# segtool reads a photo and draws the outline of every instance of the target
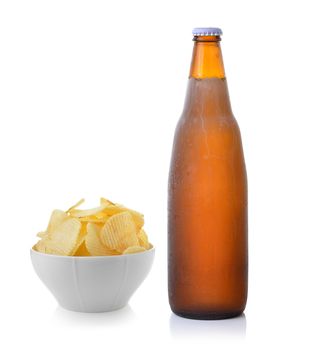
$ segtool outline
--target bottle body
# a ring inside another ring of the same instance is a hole
[[[247,179],[241,139],[239,128],[231,110],[228,94],[226,79],[213,77],[198,79],[191,76],[189,80],[185,107],[176,129],[173,148],[169,178],[168,211],[168,283],[169,301],[172,311],[181,316],[202,319],[214,319],[232,317],[241,314],[245,308],[247,297],[247,272],[248,268],[247,227]]]

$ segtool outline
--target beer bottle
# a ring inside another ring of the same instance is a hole
[[[247,246],[247,179],[240,132],[238,125],[232,113],[220,46],[222,31],[217,28],[195,28],[193,32],[194,47],[186,97],[183,112],[176,128],[173,147],[169,178],[168,209],[168,284],[169,302],[173,312],[184,317],[199,319],[219,319],[233,317],[242,313],[246,305],[247,293],[247,271],[248,267]]]

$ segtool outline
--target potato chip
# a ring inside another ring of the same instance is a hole
[[[83,217],[78,218],[80,222],[90,222],[99,224],[103,224],[102,225],[107,221],[108,217],[107,215],[103,214],[101,218],[99,218],[95,215]]]
[[[137,228],[137,230],[139,230],[143,227],[144,223],[144,218],[143,214],[142,214],[138,212],[133,210],[127,209],[132,216],[134,221]]]
[[[105,220],[109,218],[109,215],[105,213],[105,209],[102,209],[104,210],[94,215],[94,217],[98,218],[99,219],[105,219]]]
[[[54,210],[51,215],[49,223],[46,231],[49,233],[51,233],[56,230],[57,230],[60,225],[67,219],[68,219],[68,216],[64,211],[60,210]]]
[[[80,200],[75,204],[69,208],[66,212],[67,213],[69,213],[74,209],[78,207],[83,203],[84,203],[84,201],[86,200],[82,199]]]
[[[145,231],[143,230],[145,229],[141,229],[137,234],[137,235],[139,242],[140,246],[146,248],[144,249],[149,249],[149,246],[148,237]]]
[[[68,217],[66,213],[60,210],[54,210],[51,215],[48,226],[46,230],[38,233],[37,236],[41,238],[47,238],[49,235],[51,233],[57,229]]]
[[[100,205],[103,206],[111,205],[115,205],[114,203],[109,200],[105,198],[101,197],[100,200]]]
[[[88,252],[93,256],[111,255],[115,255],[119,253],[115,251],[106,247],[101,241],[100,236],[101,227],[97,225],[92,223],[88,223],[87,228],[87,234],[85,240],[85,244]]]
[[[48,232],[45,231],[37,233],[37,237],[44,238],[48,236]]]
[[[78,238],[77,239],[75,247],[73,249],[69,255],[76,255],[76,253],[85,240],[85,239],[87,232],[87,222],[82,222],[81,225],[81,227]]]
[[[106,206],[103,212],[110,216],[112,216],[119,213],[125,212],[129,212],[131,215],[133,219],[136,226],[137,230],[139,230],[143,227],[144,223],[144,215],[138,212],[127,208],[121,205],[117,204],[114,205],[110,205]]]
[[[69,255],[76,245],[77,240],[80,232],[81,224],[78,220],[73,218],[69,218],[59,225],[58,228],[50,232],[48,236],[44,238],[36,244],[36,250],[50,254],[63,255]]]
[[[33,249],[37,251],[42,253],[46,253],[45,239],[42,239],[38,241],[33,247]]]
[[[90,256],[90,254],[86,247],[85,243],[85,239],[75,252],[74,255],[75,256]]]
[[[103,210],[104,210],[105,206],[101,206],[95,208],[83,210],[79,209],[74,209],[70,211],[70,214],[72,217],[81,218],[96,215],[100,214]]]
[[[139,246],[132,246],[130,247],[129,247],[125,250],[124,250],[122,254],[132,254],[142,252],[147,250],[143,247]]]
[[[126,249],[131,246],[138,246],[139,242],[135,232],[137,231],[132,215],[128,212],[121,212],[121,213],[111,216],[104,225],[100,233],[100,237],[103,244],[109,248],[122,252]]]

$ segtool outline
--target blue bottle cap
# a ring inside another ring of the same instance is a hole
[[[209,28],[195,28],[192,30],[192,34],[195,36],[219,36],[223,34],[221,29],[219,28],[207,27]]]

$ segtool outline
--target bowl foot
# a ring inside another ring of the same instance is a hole
[[[124,308],[127,304],[122,305],[112,308],[97,308],[87,309],[89,308],[81,309],[79,306],[78,308],[72,307],[68,307],[61,304],[59,304],[60,306],[61,307],[66,310],[69,311],[80,313],[101,313],[117,311],[118,310]]]

